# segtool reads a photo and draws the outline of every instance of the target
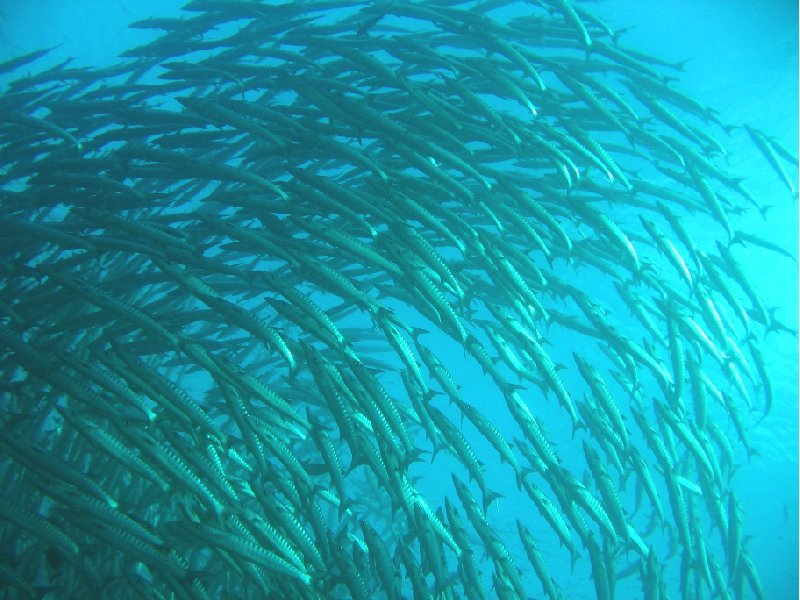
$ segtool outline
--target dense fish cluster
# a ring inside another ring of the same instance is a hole
[[[626,48],[618,32],[570,0],[307,1],[192,0],[181,18],[154,18],[131,25],[157,31],[157,38],[104,68],[74,68],[69,61],[36,73],[37,52],[0,64],[5,83],[0,101],[0,367],[2,374],[0,579],[8,597],[275,598],[569,598],[595,594],[599,598],[763,598],[759,577],[748,549],[745,518],[730,483],[737,462],[756,452],[747,434],[774,402],[763,340],[789,332],[746,279],[736,255],[745,245],[789,253],[737,225],[769,208],[726,166],[723,142],[735,130],[673,85],[680,67]],[[760,131],[746,129],[766,163],[795,196],[791,154]]]

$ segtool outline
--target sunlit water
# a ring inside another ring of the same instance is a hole
[[[789,1],[760,2],[711,0],[700,2],[688,0],[612,0],[585,4],[615,28],[631,27],[620,40],[627,46],[676,62],[688,59],[676,85],[689,96],[718,110],[722,121],[733,124],[746,123],[760,129],[797,154],[798,107],[797,3]],[[751,435],[761,454],[749,461],[743,453],[734,486],[745,512],[745,538],[769,599],[796,598],[798,575],[798,432],[797,339],[772,334],[763,347],[773,380],[776,402],[769,417],[755,427]],[[33,70],[73,57],[75,66],[102,65],[114,62],[119,52],[150,40],[156,33],[126,28],[128,22],[152,16],[175,16],[183,2],[172,0],[87,0],[67,2],[52,0],[31,2],[12,0],[0,4],[0,61],[46,46],[60,46],[45,60],[25,68]],[[762,202],[773,206],[765,219],[756,213],[744,215],[736,224],[797,252],[797,204],[741,129],[720,140],[729,151],[730,170],[743,178],[749,191]],[[769,307],[776,307],[776,316],[789,327],[798,328],[797,263],[773,254],[738,246],[734,252]],[[586,572],[552,572],[571,597],[592,597],[594,592]],[[474,388],[464,391],[480,406],[478,399],[495,393],[477,376]],[[509,496],[491,509],[501,512],[513,501],[514,482],[495,482]],[[439,457],[429,469],[439,469],[449,482],[448,459]],[[458,350],[445,344],[433,348],[458,357]],[[559,454],[568,461],[571,449],[560,446]],[[421,488],[435,496],[437,486],[421,484]],[[459,364],[451,364],[454,376],[459,379]],[[476,439],[476,450],[486,443]]]

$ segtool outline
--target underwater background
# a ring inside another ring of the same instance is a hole
[[[709,0],[701,1],[603,0],[578,3],[607,21],[612,28],[630,28],[621,36],[627,46],[672,62],[687,61],[674,85],[699,103],[716,109],[723,123],[746,123],[769,135],[796,155],[798,135],[798,3],[787,1],[760,2]],[[739,448],[733,487],[741,504],[749,553],[759,572],[766,599],[795,598],[798,588],[798,356],[796,335],[771,335],[762,343],[764,358],[771,370],[775,403],[767,418],[751,427],[751,443],[760,454],[750,458]],[[116,63],[118,53],[155,39],[155,33],[127,28],[129,22],[150,17],[179,16],[182,3],[171,0],[60,1],[48,0],[29,1],[6,0],[0,4],[0,62],[36,49],[58,46],[34,67],[38,70],[58,63],[67,57],[75,57],[74,66],[102,66]],[[763,219],[753,211],[746,216],[746,231],[766,238],[797,255],[798,235],[797,203],[741,129],[722,141],[729,153],[729,171],[745,180],[750,191],[761,203],[772,206]],[[798,302],[797,262],[752,246],[737,256],[750,281],[787,327],[797,330]],[[570,572],[569,564],[550,565],[553,578],[559,582],[568,598],[594,598],[595,590],[585,570]],[[438,458],[430,466],[424,461],[414,466],[424,476],[419,488],[435,498],[438,479],[450,480],[448,458]],[[460,371],[452,340],[428,341],[436,352],[451,357],[448,365],[455,375]],[[488,511],[513,511],[513,493],[492,505]],[[581,448],[559,443],[559,456],[568,462],[572,451],[582,461]],[[488,381],[477,381],[469,395],[495,394]],[[636,581],[630,589],[620,580],[616,597],[638,597]],[[696,240],[704,238],[703,230],[693,230],[689,217],[686,223]],[[529,597],[542,597],[538,586]]]

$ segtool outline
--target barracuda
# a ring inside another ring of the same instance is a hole
[[[509,0],[269,3],[262,0],[192,0],[188,18],[154,18],[133,24],[158,36],[100,68],[79,67],[67,60],[35,73],[38,52],[0,64],[0,249],[0,376],[3,497],[8,537],[0,577],[22,595],[278,598],[340,597],[501,598],[576,596],[762,596],[757,560],[746,552],[753,523],[731,491],[740,487],[739,454],[765,452],[757,420],[773,418],[783,387],[771,365],[793,331],[749,272],[754,262],[794,256],[779,240],[756,235],[750,213],[775,218],[749,189],[770,190],[770,180],[796,195],[793,149],[749,125],[728,152],[720,142],[739,127],[680,90],[683,65],[639,52],[581,2],[546,0],[515,5]],[[753,162],[751,152],[766,168],[753,174],[735,168]]]

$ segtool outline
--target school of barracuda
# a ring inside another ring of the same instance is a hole
[[[45,50],[1,63],[0,130],[2,453],[0,582],[7,598],[579,598],[575,580],[601,598],[736,598],[765,596],[746,541],[747,518],[730,486],[736,464],[757,452],[747,434],[771,409],[773,391],[761,348],[765,338],[796,333],[779,321],[745,276],[736,256],[747,245],[792,254],[736,225],[768,209],[726,165],[725,138],[746,131],[768,168],[796,198],[792,153],[752,127],[731,127],[674,85],[681,67],[624,47],[624,36],[570,0],[389,2],[192,0],[181,18],[152,18],[131,26],[155,30],[158,37],[105,68],[75,68],[67,61],[37,73],[32,66]]]

